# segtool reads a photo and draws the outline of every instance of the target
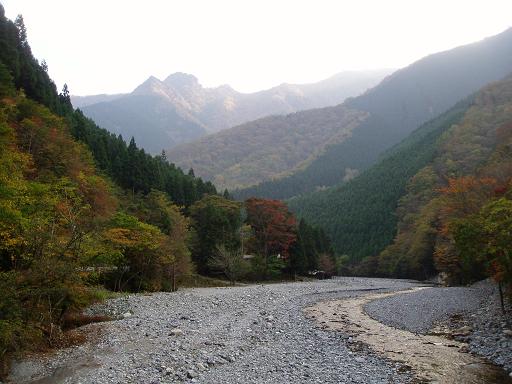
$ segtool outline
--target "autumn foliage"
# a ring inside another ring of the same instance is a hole
[[[254,230],[255,236],[253,248],[256,252],[260,253],[266,258],[273,254],[275,255],[280,254],[284,260],[288,259],[290,246],[296,241],[296,227],[297,223],[295,218],[282,201],[252,198],[247,200],[245,204],[247,212],[247,222]]]

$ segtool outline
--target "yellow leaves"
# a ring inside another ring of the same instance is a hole
[[[138,239],[133,236],[133,232],[128,229],[122,228],[112,228],[104,232],[105,238],[117,245],[124,247],[128,247],[132,246],[136,244]]]
[[[133,248],[139,250],[147,249],[148,250],[154,250],[158,248],[164,240],[164,236],[157,227],[144,223],[132,216],[121,213],[117,213],[114,218],[113,223],[114,226],[104,231],[104,237],[114,245],[114,246],[124,248]]]

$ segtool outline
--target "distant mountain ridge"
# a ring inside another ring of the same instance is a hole
[[[234,128],[201,138],[193,142],[177,146],[167,152],[167,158],[185,169],[193,168],[196,173],[211,181],[220,188],[232,189],[254,184],[264,179],[282,176],[293,170],[305,167],[325,150],[329,146],[344,141],[352,135],[352,131],[368,117],[366,113],[340,105],[338,106],[302,111],[283,116],[277,115],[267,117],[243,124]]]
[[[430,55],[387,77],[377,86],[359,97],[351,98],[344,103],[345,107],[369,113],[369,117],[353,130],[351,136],[345,140],[329,147],[306,167],[298,170],[285,177],[265,180],[258,185],[235,192],[236,197],[243,198],[250,196],[284,199],[342,183],[348,174],[363,170],[375,163],[383,152],[403,139],[422,124],[440,114],[460,100],[475,92],[488,83],[502,79],[512,71],[512,27],[501,33],[478,42]],[[197,148],[206,152],[209,148]]]
[[[191,141],[197,138],[266,116],[287,114],[302,110],[339,104],[348,97],[357,95],[372,87],[392,70],[376,70],[374,71],[361,71],[343,72],[316,83],[299,85],[291,84],[282,84],[273,88],[253,93],[241,93],[226,85],[213,88],[204,88],[195,76],[180,72],[172,74],[162,81],[152,76],[129,94],[82,96],[73,96],[72,101],[76,107],[80,107],[85,115],[93,119],[101,126],[128,139],[133,136],[141,147],[152,153],[159,153],[163,149],[169,149],[178,144]]]

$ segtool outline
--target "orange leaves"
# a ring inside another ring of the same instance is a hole
[[[93,174],[89,175],[80,172],[77,178],[79,189],[84,197],[84,201],[88,203],[91,207],[92,212],[96,218],[105,218],[111,216],[117,206],[117,199],[112,194],[108,182],[102,177]]]
[[[458,178],[449,178],[447,186],[439,189],[444,197],[445,205],[444,203],[443,212],[450,216],[460,217],[469,214],[475,213],[481,208],[482,204],[490,198],[495,195],[495,189],[497,186],[497,180],[489,177],[484,177],[478,178],[474,176],[465,176]]]

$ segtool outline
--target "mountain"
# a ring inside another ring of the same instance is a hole
[[[453,249],[454,238],[446,238],[454,222],[477,211],[492,198],[501,196],[509,190],[512,177],[512,75],[501,81],[486,87],[474,95],[458,103],[451,109],[422,126],[406,139],[387,153],[382,160],[351,181],[340,186],[290,199],[289,205],[298,215],[323,228],[334,240],[334,246],[339,253],[348,255],[352,261],[360,261],[369,256],[359,273],[424,279],[440,271],[471,274],[475,272],[460,271],[462,261],[456,259],[459,254]],[[451,264],[447,265],[446,257]]]
[[[436,143],[443,133],[460,120],[471,104],[473,98],[469,98],[450,109],[435,119],[426,123],[399,144],[393,148],[377,163],[352,180],[337,187],[332,187],[293,198],[287,201],[290,208],[301,217],[308,218],[317,225],[323,227],[334,239],[333,244],[338,253],[348,255],[351,261],[359,261],[368,256],[377,254],[391,242],[396,232],[397,219],[395,213],[399,199],[404,193],[409,179],[435,157]]]
[[[443,271],[452,284],[465,284],[485,278],[490,274],[500,283],[507,283],[506,275],[510,269],[510,254],[512,240],[512,75],[486,87],[476,94],[470,107],[459,122],[451,126],[436,143],[435,156],[409,179],[404,193],[398,202],[396,235],[392,243],[370,260],[375,271],[382,275],[406,276],[416,278],[422,278]]]
[[[81,96],[77,96],[71,95],[71,99],[72,105],[76,108],[82,108],[86,106],[103,102],[107,102],[115,100],[126,95],[127,94],[97,94],[99,95]]]
[[[185,168],[193,168],[195,173],[213,182],[217,187],[231,189],[251,185],[263,180],[285,174],[291,170],[306,166],[328,146],[343,141],[352,134],[353,129],[359,125],[368,115],[363,112],[341,106],[292,113],[285,116],[271,116],[241,125],[214,135],[209,135],[194,142],[178,146],[167,152],[167,158]]]
[[[173,95],[169,95],[165,86],[155,78],[149,78],[128,96],[121,97],[109,102],[103,102],[87,106],[82,109],[85,115],[91,118],[100,126],[114,133],[119,134],[128,139],[133,136],[139,145],[151,153],[158,153],[167,146],[171,146],[200,137],[206,134],[206,129],[201,123],[185,110],[170,101]]]
[[[344,103],[345,107],[362,111],[369,115],[352,133],[348,139],[329,147],[306,167],[280,179],[263,181],[258,185],[235,193],[238,197],[259,196],[283,199],[341,183],[349,176],[366,168],[377,161],[383,152],[404,138],[423,123],[443,112],[460,100],[466,97],[488,83],[502,78],[512,71],[512,28],[500,34],[472,44],[428,56],[389,76],[377,86],[360,96],[348,100]],[[206,146],[201,151],[209,151]]]
[[[199,137],[266,116],[287,114],[301,110],[339,104],[348,97],[358,95],[379,82],[391,70],[376,70],[378,71],[344,72],[317,83],[300,85],[285,84],[263,91],[245,94],[236,91],[227,85],[211,88],[204,88],[195,76],[183,73],[174,73],[162,81],[154,77],[149,78],[131,93],[118,95],[73,96],[72,100],[76,107],[80,107],[85,115],[93,119],[101,126],[126,138],[135,137],[140,146],[152,153],[160,153],[162,149],[168,149],[178,144],[191,141]]]
[[[64,331],[83,324],[83,320],[76,322],[77,316],[87,306],[102,299],[98,289],[113,288],[117,290],[175,290],[178,278],[193,271],[188,248],[189,219],[183,216],[182,210],[208,195],[217,195],[214,186],[182,171],[159,156],[154,157],[137,148],[134,139],[128,145],[118,137],[97,126],[79,111],[73,109],[67,92],[58,93],[45,65],[41,65],[32,54],[22,15],[13,22],[6,18],[3,7],[0,3],[0,133],[0,381],[4,382],[11,360],[29,352],[39,352],[69,341]]]

